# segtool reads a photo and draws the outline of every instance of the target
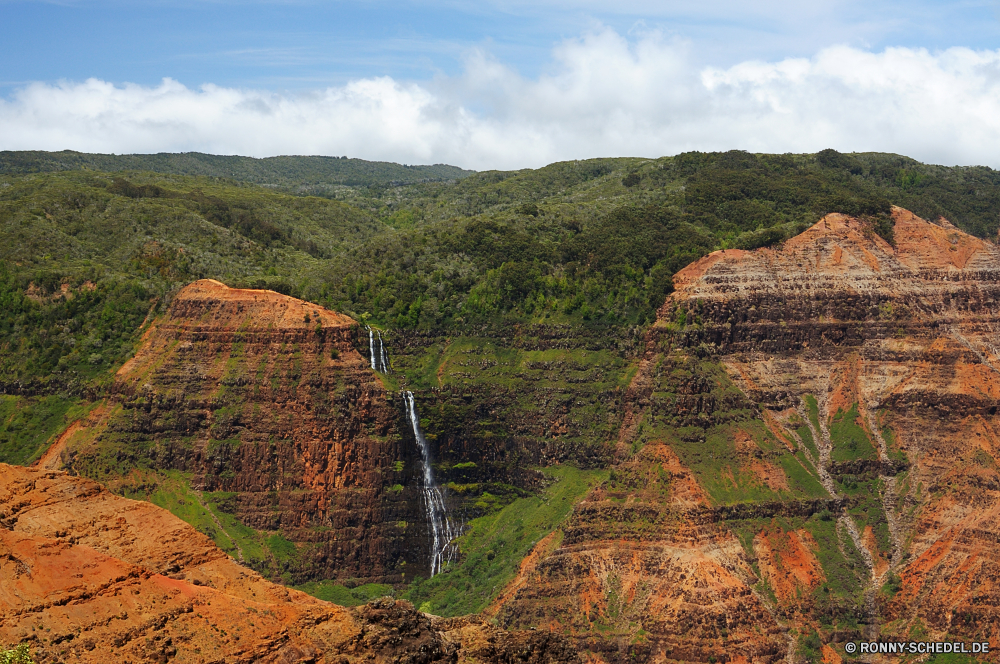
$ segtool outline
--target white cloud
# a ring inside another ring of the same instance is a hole
[[[696,67],[689,44],[652,33],[631,41],[608,29],[557,45],[547,74],[528,80],[481,51],[468,56],[463,75],[422,83],[404,82],[385,77],[358,80],[343,86],[296,95],[206,85],[193,90],[167,78],[159,86],[115,85],[99,80],[28,85],[0,104],[0,148],[123,152],[194,151],[261,156],[281,154],[329,154],[414,163],[446,162],[479,169],[536,166],[562,159],[625,155],[658,156],[686,150],[746,149],[765,152],[811,152],[831,146],[843,151],[890,151],[932,162],[1000,166],[1000,51],[889,49],[877,53],[846,46],[826,48],[813,57],[772,62],[745,62],[726,69]]]

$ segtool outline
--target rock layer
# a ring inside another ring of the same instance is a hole
[[[497,612],[505,625],[533,620],[567,630],[594,660],[775,661],[789,652],[808,656],[807,634],[816,631],[826,645],[815,656],[839,657],[843,640],[907,635],[924,629],[928,637],[998,641],[997,554],[1000,434],[997,410],[1000,393],[1000,250],[941,221],[932,224],[898,208],[893,209],[895,246],[878,237],[866,221],[832,214],[778,249],[717,251],[683,269],[646,340],[646,352],[628,392],[613,478],[576,508],[562,545],[529,569]]]
[[[419,455],[401,412],[357,348],[358,325],[348,317],[272,291],[232,289],[212,280],[200,280],[179,291],[166,314],[151,323],[135,356],[118,371],[108,397],[107,414],[76,444],[72,438],[61,453],[62,464],[81,474],[119,484],[132,467],[189,472],[194,490],[234,492],[224,505],[239,521],[259,531],[279,532],[299,545],[299,554],[284,561],[246,561],[256,567],[284,573],[287,579],[331,578],[400,582],[402,569],[426,575],[429,539],[419,505]],[[399,491],[386,491],[396,485],[409,487]]]
[[[939,635],[998,639],[996,614],[1000,601],[994,582],[1000,562],[993,551],[998,529],[998,398],[1000,394],[1000,251],[992,244],[964,234],[943,220],[934,225],[898,208],[894,210],[896,247],[875,238],[859,221],[833,214],[777,251],[714,254],[684,270],[677,292],[660,313],[668,321],[680,308],[701,318],[701,329],[683,330],[685,345],[707,342],[719,348],[732,375],[754,399],[771,409],[804,408],[804,396],[816,394],[822,429],[834,426],[838,414],[853,410],[871,448],[861,458],[829,464],[838,488],[846,491],[844,478],[865,474],[879,478],[887,538],[870,544],[875,588],[892,573],[901,576],[900,592],[880,596],[884,611],[870,620],[893,634],[920,623]],[[832,456],[843,455],[842,441],[832,440]]]

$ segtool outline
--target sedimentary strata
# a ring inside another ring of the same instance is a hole
[[[833,214],[777,249],[716,251],[681,271],[646,340],[646,351],[628,392],[613,477],[576,508],[561,545],[524,572],[497,612],[503,625],[542,624],[567,632],[597,660],[773,661],[801,651],[801,637],[815,630],[828,645],[852,638],[908,635],[913,628],[933,637],[998,641],[997,554],[1000,439],[1000,250],[939,220],[934,224],[894,208],[894,245],[875,234],[866,221]]]
[[[97,417],[62,441],[62,451],[47,454],[47,467],[62,467],[142,494],[143,477],[129,474],[135,467],[186,472],[194,490],[235,492],[223,506],[240,521],[255,530],[276,532],[303,545],[302,554],[279,570],[294,579],[333,578],[399,582],[406,563],[413,574],[422,572],[429,559],[426,531],[418,502],[419,454],[402,414],[358,347],[358,326],[351,318],[272,291],[233,289],[212,280],[200,280],[179,291],[166,314],[151,323],[135,356],[118,371]],[[263,571],[274,563],[246,560]],[[408,489],[395,492],[385,490],[397,484]]]

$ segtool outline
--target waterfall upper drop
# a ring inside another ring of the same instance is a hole
[[[385,350],[380,332],[379,331],[378,337],[379,341],[380,357],[382,365],[382,373],[388,373],[388,359],[386,350]]]
[[[445,561],[451,561],[455,551],[452,542],[460,533],[460,528],[455,528],[446,510],[441,491],[435,481],[431,465],[430,451],[419,425],[419,418],[416,412],[413,393],[407,390],[404,394],[409,418],[420,450],[423,469],[423,482],[422,493],[425,504],[425,509],[432,531],[432,540],[430,573],[431,577],[440,572]]]
[[[377,332],[368,325],[370,356],[370,363],[372,370],[383,374],[388,373],[388,359],[380,331]],[[376,334],[378,339],[378,352],[376,355],[375,342],[375,338]]]

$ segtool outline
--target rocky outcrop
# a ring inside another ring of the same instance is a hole
[[[550,362],[545,345],[513,335],[510,344],[531,346],[515,362],[466,339],[409,339],[404,343],[439,358],[421,408],[434,452],[446,459],[439,477],[464,483],[532,482],[525,464],[567,459],[594,464],[612,461],[609,478],[582,501],[560,530],[539,542],[508,589],[499,589],[489,612],[501,627],[525,630],[525,646],[500,647],[477,627],[483,651],[507,659],[564,647],[528,632],[564,634],[587,660],[609,662],[656,661],[775,662],[808,647],[802,640],[815,631],[830,662],[841,656],[843,640],[924,633],[930,638],[998,639],[997,541],[1000,492],[1000,332],[1000,250],[941,221],[931,223],[895,208],[893,245],[880,238],[866,221],[832,214],[779,248],[715,252],[683,270],[651,329],[627,390],[611,374],[626,368],[624,359],[581,348]],[[64,440],[63,463],[93,477],[112,477],[117,465],[181,469],[200,490],[233,492],[228,510],[258,530],[280,531],[309,553],[286,570],[294,577],[402,580],[401,568],[427,573],[426,528],[418,508],[415,448],[397,408],[358,350],[354,322],[299,301],[200,282],[180,292],[167,316],[153,324],[139,353],[118,373],[105,413]],[[407,618],[391,603],[372,608],[369,649],[394,638],[379,630]],[[428,652],[450,658],[449,645],[427,643]],[[571,398],[583,382],[591,386],[586,399]],[[472,623],[448,622],[453,630],[472,629]],[[418,362],[401,351],[395,362]]]
[[[738,659],[771,662],[783,658],[786,648],[781,629],[752,587],[759,581],[737,538],[717,523],[686,519],[707,497],[667,446],[651,443],[627,463],[618,466],[612,479],[578,505],[560,546],[530,569],[514,594],[495,610],[500,624],[511,628],[532,625],[572,635],[579,648],[595,661],[727,661]]]
[[[39,664],[54,662],[299,663],[457,664],[472,661],[493,664],[569,664],[579,660],[560,637],[528,631],[508,633],[477,619],[443,620],[417,612],[407,603],[385,598],[355,609],[342,608],[269,582],[236,563],[190,526],[149,503],[116,497],[94,482],[58,472],[0,465],[0,644],[27,643]]]
[[[629,362],[642,352],[643,330],[639,327],[622,329],[610,326],[586,328],[563,325],[532,324],[497,327],[476,325],[451,333],[396,330],[391,335],[394,368],[416,379],[414,387],[421,399],[420,409],[434,437],[436,459],[477,462],[486,481],[502,481],[530,488],[538,480],[523,472],[526,465],[546,465],[569,461],[585,467],[602,467],[610,462],[610,451],[606,442],[615,436],[621,417],[625,385],[622,379]]]
[[[400,583],[403,571],[426,574],[429,539],[419,503],[419,452],[399,407],[357,349],[358,324],[346,316],[270,291],[232,289],[212,280],[200,280],[179,291],[166,314],[151,323],[135,356],[121,367],[109,389],[104,416],[68,441],[55,464],[47,454],[49,468],[61,465],[87,476],[142,493],[129,478],[133,468],[183,471],[196,491],[232,493],[220,505],[254,530],[278,533],[299,545],[297,554],[281,560],[246,560],[250,565],[291,580],[333,578]]]
[[[877,597],[883,609],[868,616],[872,628],[900,635],[919,623],[937,634],[997,640],[996,614],[1000,601],[993,584],[1000,561],[993,552],[1000,496],[997,471],[1000,383],[1000,251],[992,244],[963,233],[944,220],[932,224],[896,207],[893,212],[895,247],[884,242],[858,220],[832,214],[779,250],[715,253],[681,271],[677,291],[659,313],[658,335],[689,347],[705,343],[718,353],[735,381],[779,420],[782,412],[799,411],[804,422],[812,398],[818,415],[817,440],[828,448],[831,489],[843,495],[863,485],[879,496],[856,526],[874,533],[861,539],[873,565],[868,586],[873,594],[894,574],[902,578]],[[683,311],[686,325],[677,325]]]
[[[567,631],[593,660],[774,661],[801,650],[797,637],[816,631],[833,658],[844,640],[909,634],[911,629],[927,630],[928,636],[998,641],[997,538],[1000,369],[1000,249],[961,232],[944,220],[932,224],[896,207],[893,211],[895,246],[876,235],[866,221],[832,214],[778,249],[718,251],[683,269],[646,340],[646,350],[627,394],[612,479],[576,507],[561,545],[523,573],[496,613],[507,626],[534,622]]]

